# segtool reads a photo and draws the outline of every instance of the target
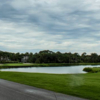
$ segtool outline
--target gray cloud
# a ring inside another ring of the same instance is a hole
[[[90,53],[92,52],[96,52],[100,54],[99,50],[100,40],[99,42],[100,32],[100,1],[91,0],[85,1],[87,0],[62,0],[48,0],[50,1],[44,0],[9,0],[9,2],[5,0],[0,0],[0,13],[1,11],[0,18],[0,44],[1,50],[7,51],[18,52],[22,52],[31,51],[35,52],[40,50],[49,49],[54,51],[69,52],[77,52],[81,53],[85,51],[86,52]]]

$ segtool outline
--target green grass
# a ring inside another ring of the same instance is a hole
[[[82,70],[84,71],[94,73],[100,72],[100,67],[87,67]]]
[[[72,66],[79,65],[100,65],[100,63],[69,63],[71,64],[67,63],[7,63],[3,64],[0,64],[0,68],[16,68],[21,67],[19,68],[24,67],[46,67],[53,66],[51,67],[56,66],[70,66],[74,65]]]
[[[95,71],[100,72],[100,67],[94,67],[92,68],[94,72]]]
[[[14,72],[0,72],[0,78],[16,82],[28,85],[33,86],[40,88],[42,88],[58,92],[71,95],[76,96],[82,97],[85,98],[92,100],[100,100],[100,73],[95,73],[79,74],[46,74],[34,73],[30,73]]]

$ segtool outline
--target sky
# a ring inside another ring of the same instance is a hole
[[[95,53],[93,52],[100,54],[100,0],[0,0],[0,50],[2,51],[15,52],[25,53],[23,52],[34,52],[32,53],[38,52],[44,50],[50,50],[56,52],[56,51],[65,52],[70,52],[74,53],[75,52],[80,53],[80,54],[84,52],[89,53]]]

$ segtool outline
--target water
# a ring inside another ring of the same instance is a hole
[[[83,68],[88,67],[100,67],[100,65],[80,65],[78,66],[68,66],[54,67],[35,67],[21,68],[13,68],[5,69],[1,69],[1,71],[8,71],[21,72],[25,72],[38,73],[47,73],[60,74],[67,74],[72,73],[70,74],[77,73],[87,73],[83,71]]]

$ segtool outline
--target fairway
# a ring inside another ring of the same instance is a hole
[[[78,65],[76,66],[81,65],[100,65],[100,63],[69,63],[71,64],[67,63],[3,63],[5,64],[0,64],[0,68],[17,68],[30,67],[51,67],[49,66],[53,67],[57,66],[55,67],[62,66],[74,66]]]
[[[71,95],[85,98],[93,100],[100,100],[100,96],[99,92],[100,87],[99,83],[100,85],[100,73],[96,73],[80,74],[61,74],[63,75],[57,74],[48,74],[32,73],[28,73],[12,72],[0,72],[0,78],[16,82],[32,86],[39,87],[37,88],[42,88],[58,92]]]

